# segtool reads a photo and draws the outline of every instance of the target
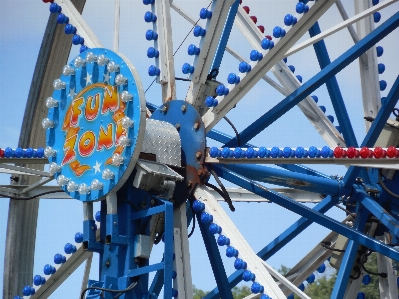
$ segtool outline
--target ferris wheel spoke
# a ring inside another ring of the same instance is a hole
[[[240,133],[240,139],[243,142],[247,142],[258,134],[296,105],[298,103],[326,82],[330,78],[335,75],[375,44],[399,26],[399,13],[397,13],[381,25],[371,33],[339,57],[329,65],[323,69],[295,91],[250,125]],[[211,111],[208,111],[203,118],[205,125],[213,123],[214,120],[219,117]],[[243,79],[237,86],[243,82]],[[226,98],[230,96],[230,93]]]
[[[379,111],[364,139],[361,145],[363,147],[373,146],[377,140],[389,117],[393,109],[397,103],[399,99],[399,75],[393,85],[382,108]],[[344,178],[345,185],[350,186],[356,179],[358,175],[361,170],[359,167],[351,167],[347,172]],[[397,22],[399,27],[399,13],[396,14]]]
[[[277,204],[302,216],[312,220],[321,225],[361,244],[371,249],[379,252],[395,260],[399,260],[399,253],[391,247],[381,244],[365,234],[350,228],[329,217],[326,216],[290,199],[274,192],[269,189],[224,167],[214,166],[214,168],[219,177],[223,178],[233,183],[254,193],[264,197]]]
[[[240,75],[241,79],[239,83],[227,87],[230,91],[228,95],[224,96],[218,96],[217,99],[220,103],[215,107],[204,114],[203,119],[206,128],[206,132],[208,132],[225,116],[266,73],[280,60],[285,56],[285,52],[298,41],[301,37],[334,2],[335,1],[317,1],[308,12],[299,19],[297,24],[291,28],[281,40],[275,44],[274,48],[264,52],[264,56],[263,59],[253,64],[251,71],[245,75]]]
[[[90,48],[101,48],[102,46],[100,41],[79,12],[71,2],[70,0],[56,0],[54,1],[62,7],[63,13],[69,17],[70,23],[74,25],[79,33],[80,36],[84,38],[84,43]]]

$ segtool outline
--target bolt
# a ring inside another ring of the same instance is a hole
[[[105,263],[106,267],[108,267],[110,266],[110,261],[109,260]]]
[[[167,106],[163,106],[161,109],[162,112],[166,113],[168,109]]]
[[[181,126],[180,125],[178,122],[175,126],[175,128],[179,131]]]
[[[114,222],[114,226],[118,225],[117,224],[117,222]]]
[[[146,203],[144,200],[141,204],[142,208],[145,208],[147,204]]]
[[[196,158],[199,159],[202,157],[202,153],[199,151],[197,152],[196,153]]]
[[[185,112],[187,108],[186,105],[182,105],[181,107],[181,111],[184,112]]]
[[[190,179],[187,183],[187,186],[191,188],[192,184],[192,182]]]
[[[196,131],[197,130],[199,129],[199,123],[196,122],[193,127]]]

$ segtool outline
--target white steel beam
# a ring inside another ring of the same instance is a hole
[[[223,233],[226,236],[230,239],[231,246],[238,250],[239,254],[238,256],[247,262],[247,269],[251,271],[256,276],[255,280],[264,286],[265,292],[267,294],[271,297],[277,299],[287,299],[269,273],[262,265],[262,261],[255,253],[238,230],[234,224],[223,209],[217,202],[210,192],[205,188],[201,187],[197,187],[194,193],[194,197],[204,203],[206,208],[205,209],[209,214],[213,215],[213,222],[222,227]]]
[[[157,77],[157,83],[160,83],[162,87],[162,99],[163,103],[176,99],[176,95],[175,72],[174,65],[173,46],[172,35],[171,16],[170,11],[171,5],[169,0],[161,0],[155,1],[154,8],[154,12],[158,18],[156,22],[154,22],[154,29],[158,34],[158,38],[155,42],[155,48],[157,48],[159,52],[159,56],[156,60],[157,67],[160,69],[160,76]]]
[[[379,277],[379,281],[380,297],[382,299],[394,299],[398,298],[397,276],[393,268],[392,264],[392,260],[383,255],[376,253],[377,257],[378,273],[387,273],[387,278]],[[390,240],[389,235],[385,234],[382,236],[376,236],[376,239],[380,240],[381,242],[389,244]]]
[[[116,52],[120,51],[119,50],[119,41],[120,23],[120,0],[114,0],[115,4],[114,13],[114,31],[113,50]]]
[[[205,84],[222,34],[231,5],[233,4],[235,0],[218,0],[213,2],[211,9],[212,13],[212,18],[208,19],[206,25],[206,35],[202,37],[199,45],[200,51],[199,55],[195,56],[194,63],[194,73],[190,75],[191,83],[185,99],[188,103],[192,104],[196,109],[200,111],[203,104],[202,100],[207,87]]]
[[[186,207],[186,203],[183,203],[179,208],[174,211],[174,248],[175,252],[174,269],[176,271],[177,275],[176,279],[173,280],[173,288],[178,290],[179,299],[193,299],[193,292],[191,270],[190,257],[188,237],[187,224]]]
[[[80,36],[84,38],[85,44],[90,48],[101,48],[102,46],[100,41],[79,12],[71,2],[70,0],[56,0],[54,1],[62,7],[62,12],[69,17],[70,24],[77,28],[77,32]]]
[[[349,26],[354,23],[359,22],[363,22],[364,18],[368,17],[375,12],[392,4],[399,0],[387,0],[377,5],[362,11],[357,11],[356,15],[317,35],[291,48],[286,54],[287,57],[307,47],[312,45],[317,42],[347,27],[350,28]],[[354,41],[357,39],[357,41],[367,35],[364,31],[363,29],[363,34],[355,37],[353,37]],[[368,33],[372,31],[367,31]],[[354,2],[357,3],[357,0]],[[375,48],[373,51],[375,52]]]
[[[5,164],[0,164],[0,172],[5,173],[16,173],[26,175],[33,175],[45,177],[53,177],[47,172],[38,170],[30,168],[20,166],[16,166]]]
[[[83,277],[82,281],[81,290],[80,294],[81,293],[83,292],[86,287],[87,289],[89,277],[90,274],[92,261],[93,257],[93,253],[91,251],[91,255],[89,255],[86,261]]]
[[[309,12],[305,14],[299,19],[297,24],[287,31],[286,35],[279,42],[277,39],[274,48],[268,51],[263,51],[264,58],[258,62],[252,64],[252,70],[245,75],[240,75],[241,81],[236,85],[229,85],[230,93],[226,96],[222,97],[218,97],[219,105],[205,113],[202,119],[205,125],[206,132],[210,131],[246,94],[279,60],[286,56],[286,53],[301,37],[331,6],[334,2],[334,0],[327,0],[325,1],[318,1],[310,8]]]

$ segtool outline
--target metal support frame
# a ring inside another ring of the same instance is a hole
[[[371,47],[399,26],[399,13],[397,13],[389,19],[358,43],[352,47],[330,64],[291,94],[259,118],[240,133],[241,136],[245,136],[245,141],[249,141],[292,108],[332,77],[352,62]],[[207,115],[212,114],[212,120],[220,119],[212,111],[208,111],[203,118],[207,126]],[[229,94],[225,99],[233,97],[233,91],[252,73],[250,72],[247,76],[243,78]],[[229,105],[225,107],[233,108]],[[243,90],[247,87],[244,87],[240,90]]]

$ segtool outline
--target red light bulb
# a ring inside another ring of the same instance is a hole
[[[257,17],[255,16],[250,16],[250,17],[255,24],[257,23]]]
[[[264,33],[265,29],[263,25],[259,25],[258,28],[261,32],[262,33]]]
[[[4,149],[3,151],[0,147],[0,158],[4,158]]]
[[[243,8],[248,15],[250,11],[250,8],[247,6],[243,6]]]
[[[373,152],[373,156],[377,159],[384,158],[386,155],[385,151],[380,147],[376,147]]]
[[[352,147],[349,147],[347,150],[347,157],[351,159],[357,157],[358,157],[358,150],[357,152],[356,148]]]
[[[370,151],[368,147],[364,147],[360,150],[360,154],[361,158],[366,159],[367,157],[368,159],[370,155]]]
[[[386,153],[389,158],[395,158],[397,155],[397,149],[393,146],[389,146],[386,152]]]
[[[270,35],[266,35],[265,38],[269,39],[267,40],[272,40],[272,37]]]
[[[342,158],[344,154],[344,150],[340,147],[336,147],[334,150],[334,157],[337,158]]]

